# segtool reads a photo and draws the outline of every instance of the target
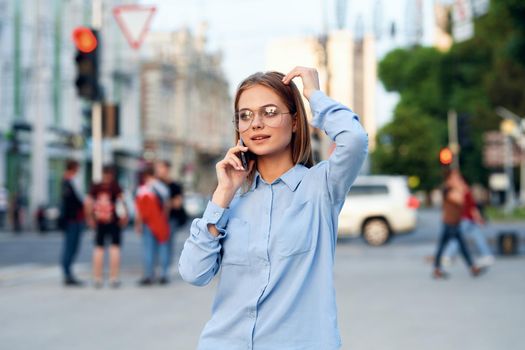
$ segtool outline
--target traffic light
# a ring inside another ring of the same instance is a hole
[[[441,149],[439,153],[439,160],[442,165],[449,165],[452,163],[453,159],[453,154],[450,148],[446,147],[445,147]]]
[[[101,99],[101,93],[98,80],[99,66],[99,48],[98,31],[85,27],[77,27],[73,32],[73,39],[77,49],[75,58],[77,74],[75,82],[77,90],[77,94],[82,97],[92,101],[96,101]]]

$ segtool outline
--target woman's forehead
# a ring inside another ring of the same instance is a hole
[[[271,104],[275,105],[279,107],[284,107],[285,105],[282,100],[276,92],[269,88],[265,86],[259,85],[255,85],[243,91],[240,95],[237,108],[240,109],[256,109],[262,106],[266,105]]]

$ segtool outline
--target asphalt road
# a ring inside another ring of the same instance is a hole
[[[387,246],[377,248],[369,247],[358,239],[345,240],[338,243],[335,274],[340,326],[344,349],[463,350],[522,349],[525,312],[525,256],[499,257],[487,274],[476,280],[469,276],[463,263],[459,260],[450,269],[452,279],[445,281],[436,281],[430,278],[431,266],[427,258],[433,254],[439,229],[439,211],[422,211],[418,228],[414,233],[393,239]],[[63,288],[57,262],[62,238],[57,232],[44,236],[28,233],[17,236],[0,233],[0,349],[90,349],[195,349],[199,334],[209,316],[216,283],[200,288],[183,283],[174,270],[172,283],[165,287],[140,288],[135,283],[140,277],[140,241],[133,232],[127,232],[123,253],[122,287],[118,289],[85,287],[78,289]],[[76,269],[80,277],[89,281],[91,242],[87,232]],[[497,225],[487,228],[489,236],[506,229],[525,230],[525,225],[517,223],[508,225]],[[185,234],[180,232],[179,243],[183,242]]]

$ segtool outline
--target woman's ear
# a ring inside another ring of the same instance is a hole
[[[292,131],[294,134],[297,130],[297,123],[298,125],[297,121],[298,117],[297,118],[297,113],[293,115],[292,116]]]

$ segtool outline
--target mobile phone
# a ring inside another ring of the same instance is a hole
[[[243,167],[246,171],[248,168],[248,161],[247,156],[245,152],[240,152],[240,157],[242,164]],[[245,147],[245,145],[241,137],[240,139],[239,137],[240,141],[240,145],[244,147]]]

